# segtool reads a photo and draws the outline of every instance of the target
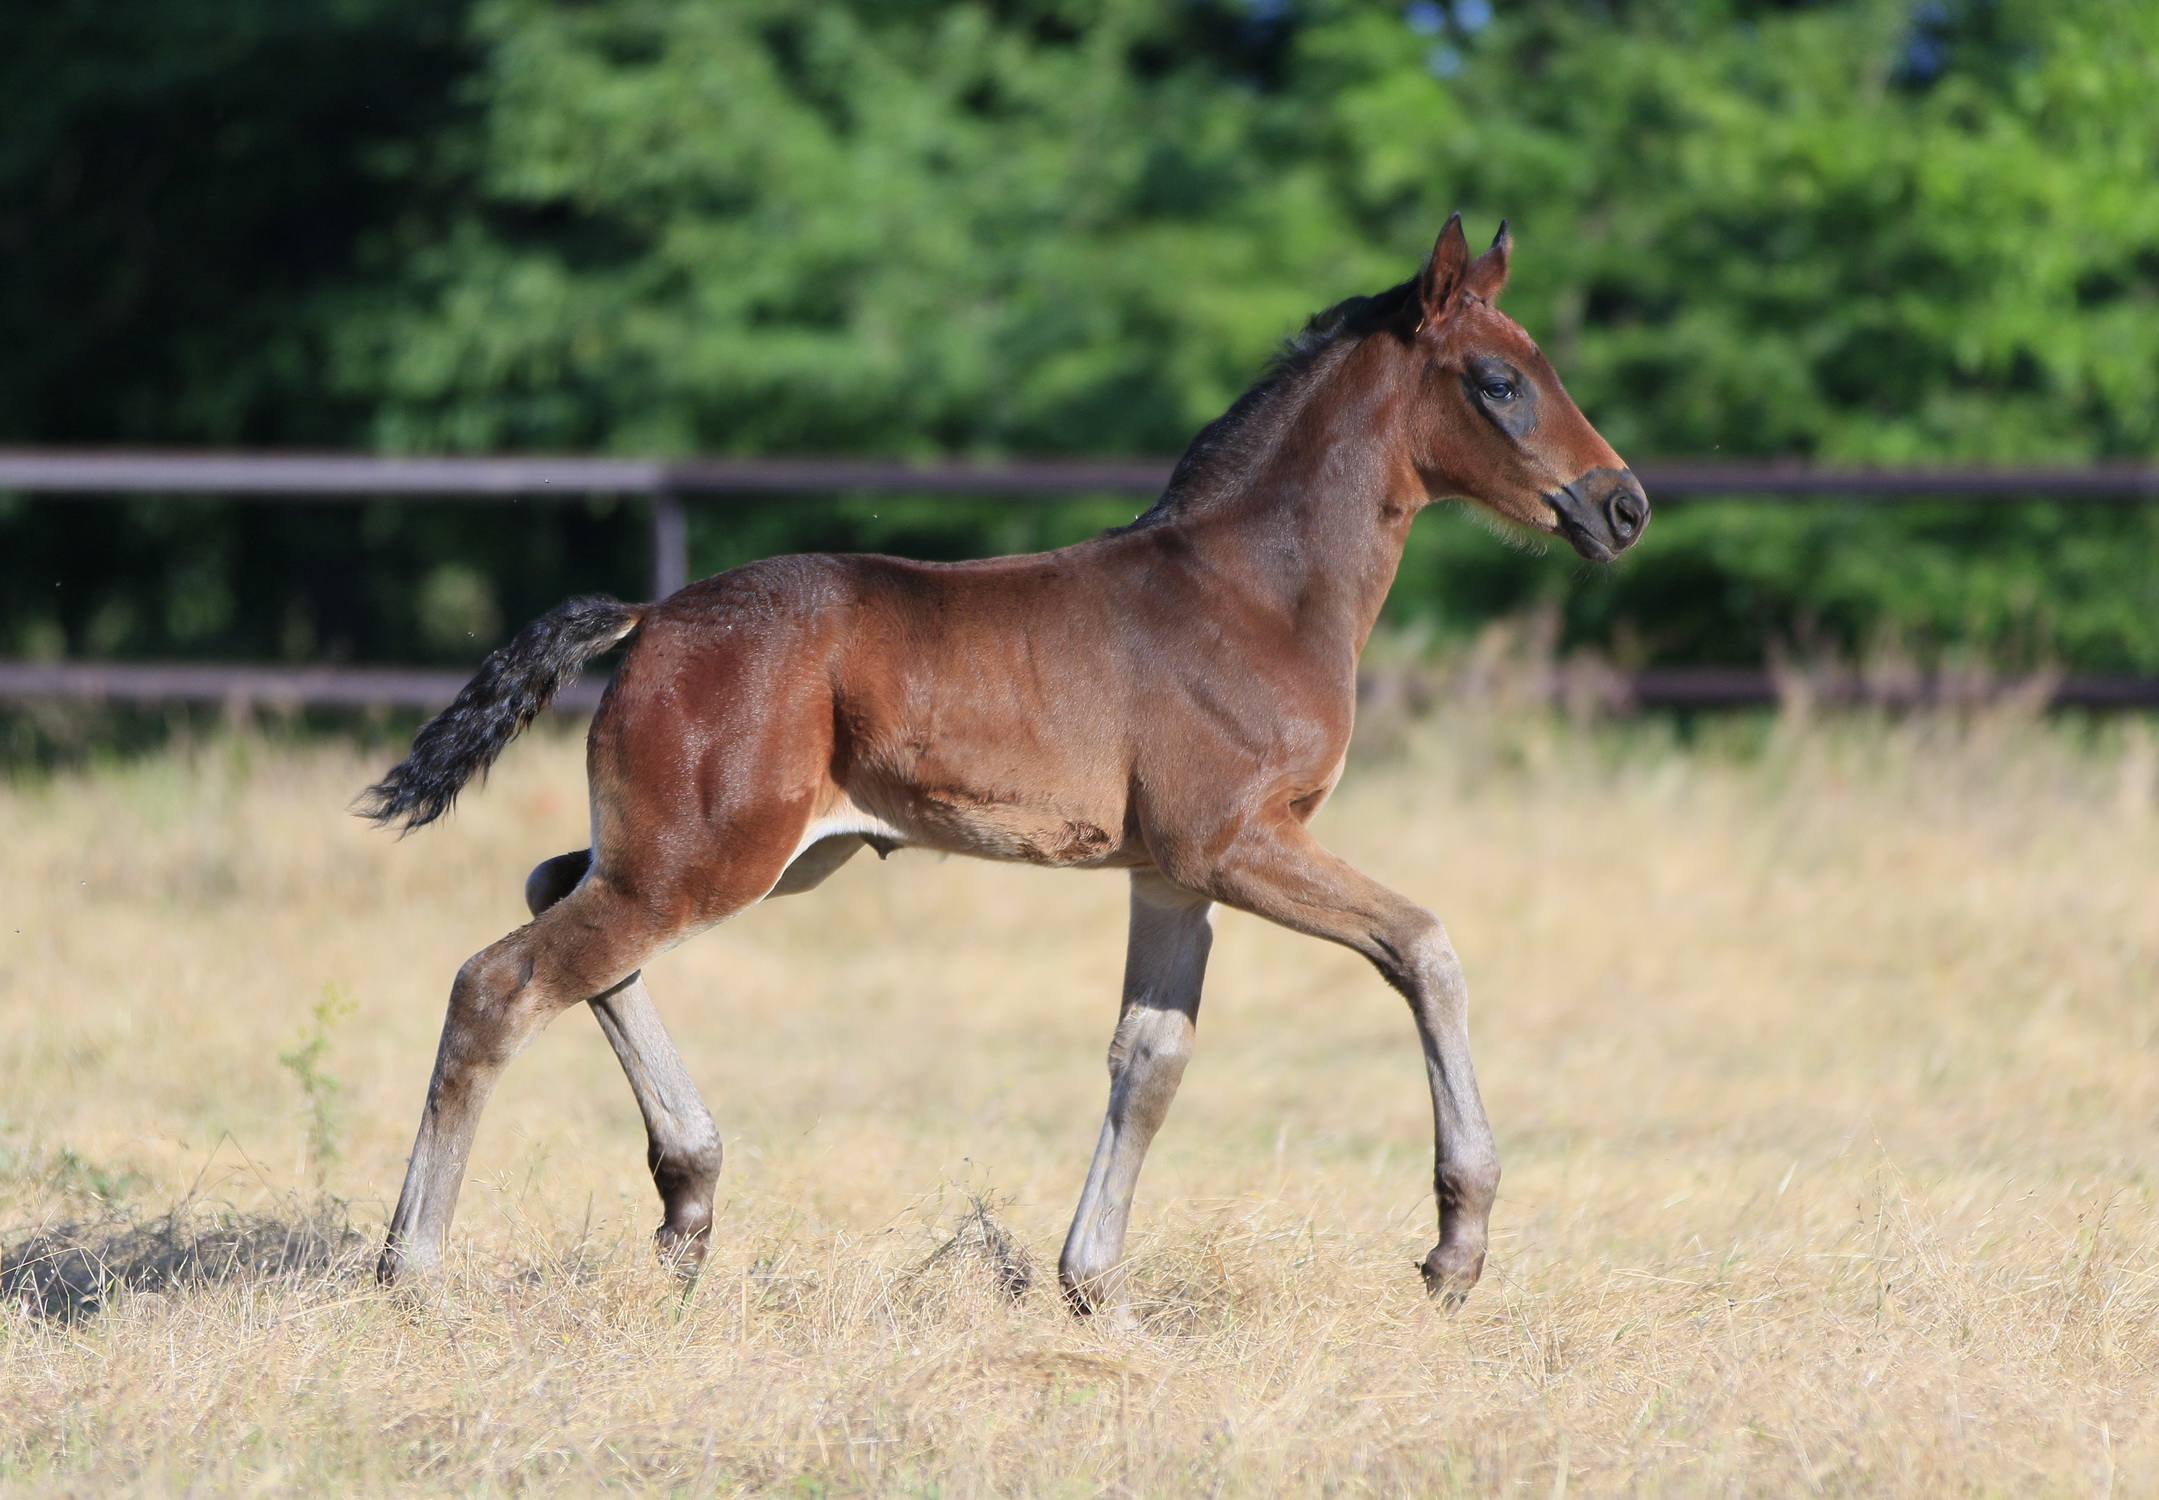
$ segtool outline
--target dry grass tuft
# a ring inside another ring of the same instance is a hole
[[[1445,915],[1471,975],[1479,1067],[1507,1166],[1487,1281],[1454,1317],[1426,1303],[1414,1265],[1432,1241],[1428,1107],[1409,1019],[1356,959],[1229,913],[1222,918],[1197,1052],[1134,1212],[1136,1331],[1073,1320],[1048,1275],[1099,1124],[1121,958],[1122,881],[901,855],[849,865],[822,892],[765,906],[653,964],[652,985],[726,1132],[729,1162],[707,1274],[687,1293],[651,1257],[652,1200],[635,1109],[596,1027],[570,1014],[512,1067],[482,1129],[447,1270],[417,1294],[375,1289],[366,1266],[409,1144],[450,977],[464,957],[519,921],[524,870],[584,837],[578,745],[544,733],[522,742],[451,824],[399,844],[343,813],[381,758],[231,739],[0,794],[0,1489],[10,1493],[560,1494],[616,1488],[684,1495],[2155,1494],[2159,1481],[2159,761],[2148,726],[2046,727],[2008,703],[1902,720],[1793,718],[1597,727],[1521,704],[1472,661],[1481,689],[1374,707],[1375,733],[1318,829],[1335,848]]]
[[[935,1249],[923,1263],[923,1272],[947,1262],[971,1263],[980,1266],[1004,1295],[1015,1301],[1025,1297],[1036,1281],[1030,1252],[994,1216],[992,1203],[981,1193],[968,1194],[969,1208],[961,1215],[951,1236]]]

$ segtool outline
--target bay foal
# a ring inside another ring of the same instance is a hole
[[[1062,551],[951,565],[854,555],[777,557],[693,584],[651,606],[577,599],[540,618],[494,656],[362,803],[365,816],[413,829],[435,819],[587,659],[629,643],[588,737],[592,847],[543,862],[526,885],[534,919],[470,959],[457,976],[415,1146],[378,1269],[390,1281],[440,1258],[482,1108],[504,1065],[559,1011],[589,1001],[628,1075],[648,1129],[650,1166],[664,1204],[660,1252],[693,1274],[706,1250],[722,1147],[711,1117],[668,1038],[638,973],[647,959],[767,897],[810,889],[863,847],[911,846],[1042,865],[1131,871],[1129,945],[1106,1119],[1059,1268],[1074,1308],[1123,1312],[1120,1264],[1135,1181],[1190,1055],[1216,901],[1358,950],[1407,998],[1423,1043],[1435,1113],[1438,1243],[1422,1266],[1430,1290],[1457,1301],[1480,1277],[1499,1166],[1472,1069],[1463,974],[1438,918],[1330,855],[1306,829],[1341,774],[1353,716],[1356,668],[1418,510],[1438,496],[1462,496],[1603,561],[1638,539],[1650,512],[1640,485],[1572,403],[1533,341],[1494,305],[1508,273],[1508,234],[1472,260],[1457,215],[1412,281],[1317,316],[1270,374],[1193,440],[1158,503],[1132,524]]]

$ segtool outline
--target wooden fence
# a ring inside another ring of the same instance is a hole
[[[702,460],[527,456],[409,457],[330,454],[0,449],[0,491],[54,497],[132,494],[237,496],[302,503],[405,496],[497,503],[604,495],[638,499],[650,507],[653,596],[669,594],[687,580],[686,501],[860,493],[908,493],[1044,499],[1085,495],[1151,496],[1161,491],[1174,461],[1054,459],[914,462],[842,458]],[[1653,500],[1694,497],[1994,502],[2034,499],[2102,503],[2145,503],[2159,498],[2159,467],[1860,469],[1778,464],[1656,463],[1636,469]],[[464,675],[430,670],[352,667],[0,661],[0,698],[62,698],[305,706],[439,707],[453,695]],[[1760,670],[1662,668],[1625,676],[1613,692],[1641,706],[1718,707],[1778,701],[1779,683]],[[2098,708],[2159,706],[2159,679],[2071,675],[2052,682],[2051,703]],[[1816,683],[1816,695],[1851,701],[1947,700],[1962,691],[1952,682],[1929,682],[1892,689],[1854,677]],[[564,699],[564,707],[589,708],[600,690],[589,682]]]

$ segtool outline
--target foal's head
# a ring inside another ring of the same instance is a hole
[[[1415,459],[1431,494],[1467,496],[1509,520],[1566,539],[1583,557],[1606,562],[1635,542],[1647,526],[1651,508],[1641,485],[1569,398],[1553,368],[1524,330],[1495,306],[1507,279],[1511,242],[1504,223],[1488,251],[1471,259],[1458,214],[1450,219],[1411,289],[1409,316],[1417,320],[1411,338],[1422,363],[1423,397],[1412,422]]]

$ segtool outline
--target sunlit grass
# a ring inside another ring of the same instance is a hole
[[[577,742],[536,733],[448,825],[397,843],[342,813],[376,760],[234,738],[0,794],[0,1223],[19,1252],[0,1336],[0,1482],[20,1492],[576,1492],[619,1483],[678,1494],[2149,1493],[2158,1482],[2159,835],[2150,734],[1979,721],[1600,728],[1454,706],[1406,729],[1382,724],[1318,826],[1331,845],[1445,916],[1471,976],[1479,1067],[1506,1163],[1488,1279],[1457,1317],[1427,1305],[1413,1264],[1432,1243],[1428,1105],[1408,1016],[1362,961],[1230,913],[1221,918],[1196,1058],[1143,1181],[1133,1240],[1145,1326],[1125,1335],[1067,1317],[1051,1269],[1099,1122],[1122,945],[1122,880],[899,855],[856,860],[821,891],[761,908],[654,964],[651,985],[728,1138],[712,1264],[687,1298],[649,1261],[653,1201],[636,1110],[595,1025],[567,1014],[513,1068],[486,1118],[444,1278],[418,1298],[376,1291],[365,1270],[411,1136],[450,976],[465,956],[519,921],[525,869],[584,840]],[[968,1233],[977,1194],[1033,1262],[1033,1286],[1014,1301]],[[52,1297],[22,1248],[103,1264],[91,1297]]]

